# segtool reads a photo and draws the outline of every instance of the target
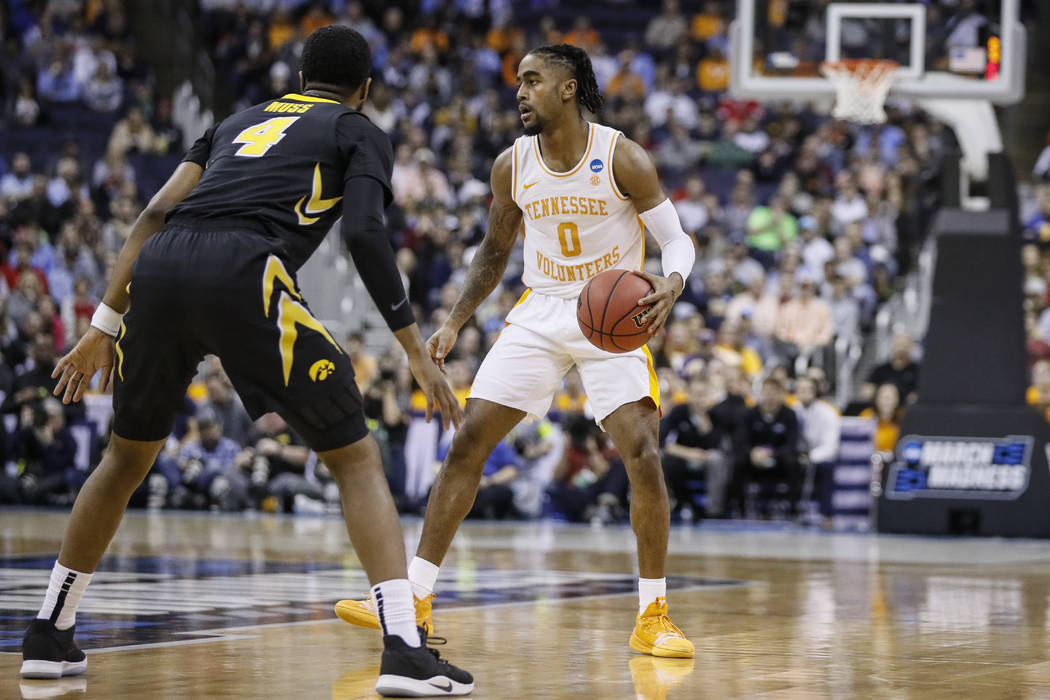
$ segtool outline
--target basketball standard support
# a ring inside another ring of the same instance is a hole
[[[938,213],[933,229],[937,247],[932,308],[920,371],[919,402],[908,409],[892,462],[886,467],[885,484],[879,499],[877,525],[880,532],[1050,537],[1050,475],[1047,452],[1050,430],[1044,417],[1025,405],[1026,374],[1019,231],[1012,212],[1007,208],[981,212],[947,209]]]

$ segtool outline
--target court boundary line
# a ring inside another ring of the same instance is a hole
[[[183,635],[200,634],[215,634],[211,636],[197,639],[187,639],[84,650],[88,655],[123,651],[127,651],[242,640],[254,638],[259,635],[236,633],[268,629],[332,623],[348,624],[333,616],[331,619],[315,620],[307,620],[218,628],[211,630],[187,631],[174,633]],[[444,608],[437,607],[434,613],[517,607],[542,603],[555,604],[637,596],[636,590],[619,593],[606,593],[572,597],[474,604]],[[695,585],[674,589],[670,592],[679,593],[768,585],[768,582],[741,579],[712,586]],[[20,654],[20,652],[0,652],[0,656]]]

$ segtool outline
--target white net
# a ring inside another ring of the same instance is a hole
[[[866,124],[882,123],[886,121],[884,106],[890,87],[899,67],[897,62],[885,60],[860,60],[853,59],[833,62],[825,62],[821,64],[821,72],[833,83],[837,94],[835,107],[832,113],[835,118]]]

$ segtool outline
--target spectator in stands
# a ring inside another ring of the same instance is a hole
[[[726,322],[738,324],[746,317],[750,322],[750,330],[761,344],[760,349],[767,354],[770,349],[773,336],[776,331],[779,311],[781,304],[779,297],[775,292],[767,288],[766,277],[763,272],[756,272],[750,278],[744,290],[735,295],[728,305],[726,311]]]
[[[685,183],[685,196],[675,201],[674,205],[679,215],[683,230],[691,234],[695,235],[707,224],[709,217],[707,209],[704,203],[705,188],[704,183],[700,175],[695,173],[687,176]]]
[[[721,325],[718,335],[719,341],[713,350],[714,356],[727,367],[739,368],[747,378],[754,378],[761,372],[763,364],[761,358],[754,348],[744,344],[743,334],[739,323],[726,322]]]
[[[359,331],[353,331],[347,335],[344,348],[354,368],[355,380],[360,391],[364,393],[377,377],[379,368],[377,360],[374,355],[367,351],[364,344],[364,337]]]
[[[313,2],[308,7],[302,19],[300,28],[301,32],[301,36],[307,37],[317,29],[333,23],[334,19],[328,12],[323,2]]]
[[[831,215],[835,225],[839,231],[843,230],[847,224],[863,220],[868,214],[868,206],[858,190],[853,176],[848,171],[842,171],[838,177],[838,194],[832,205]]]
[[[673,122],[669,128],[670,134],[661,146],[657,154],[656,160],[662,172],[666,172],[668,176],[677,178],[686,172],[696,167],[702,156],[702,148],[698,141],[694,140],[687,129],[683,126]]]
[[[744,498],[749,494],[752,484],[786,483],[789,512],[791,516],[797,515],[802,483],[802,475],[799,463],[799,435],[798,420],[795,412],[785,405],[785,389],[777,379],[768,378],[762,382],[761,397],[757,405],[749,409],[744,416],[736,442],[736,467],[734,473],[735,484],[731,489],[731,499],[735,497],[739,510],[743,512]]]
[[[752,255],[766,266],[771,267],[786,243],[796,239],[798,232],[797,222],[794,216],[787,211],[787,204],[782,197],[774,196],[768,206],[756,206],[747,219],[748,245]]]
[[[646,91],[645,83],[641,77],[632,67],[633,55],[630,51],[624,51],[619,56],[619,68],[609,81],[605,89],[605,96],[611,100],[621,100],[634,101],[644,99]]]
[[[221,435],[239,445],[251,444],[254,428],[253,423],[226,374],[220,369],[211,369],[205,378],[207,397],[205,408],[211,409],[221,430]]]
[[[798,219],[798,227],[800,239],[802,260],[807,268],[822,278],[825,265],[835,257],[834,247],[820,232],[820,228],[817,219],[813,216],[806,215]]]
[[[467,517],[499,520],[521,517],[514,504],[514,492],[512,486],[519,476],[520,470],[519,458],[511,444],[504,440],[498,443],[485,462],[476,499]],[[438,459],[435,463],[435,474],[441,469],[448,450],[448,445],[444,445],[438,454]]]
[[[603,433],[596,432],[596,427],[590,419],[580,417],[565,423],[569,444],[559,464],[555,469],[552,480],[547,489],[553,510],[571,522],[580,522],[593,519],[608,521],[621,518],[625,512],[628,485],[626,469],[613,448],[608,444]]]
[[[55,398],[49,397],[24,404],[20,412],[19,427],[13,438],[12,458],[19,464],[21,474],[20,485],[23,503],[39,505],[69,505],[76,490],[83,482],[83,475],[73,466],[77,448],[72,434],[66,424],[62,406]]]
[[[199,438],[191,441],[180,450],[177,461],[182,474],[182,479],[191,494],[191,505],[214,510],[231,511],[241,510],[247,505],[249,481],[240,467],[250,462],[250,453],[244,452],[237,442],[223,436],[223,424],[214,410],[206,407],[201,409],[197,415]]]
[[[50,203],[55,207],[60,207],[72,198],[78,200],[82,197],[88,196],[87,186],[82,182],[79,164],[75,158],[65,157],[58,161],[56,168],[56,176],[49,182],[47,192]]]
[[[875,394],[877,387],[888,383],[896,386],[902,401],[906,403],[914,402],[917,397],[919,370],[918,363],[913,359],[914,341],[907,332],[901,331],[893,335],[889,360],[873,368],[861,390],[860,400],[870,401]]]
[[[1050,186],[1039,186],[1036,191],[1037,208],[1035,213],[1024,222],[1026,240],[1044,242],[1050,241]]]
[[[648,96],[645,101],[645,111],[653,127],[661,127],[671,120],[689,130],[695,129],[699,118],[697,102],[686,94],[687,86],[686,81],[680,78],[668,78],[663,85]]]
[[[825,301],[816,295],[817,280],[811,273],[807,272],[798,276],[799,285],[798,294],[779,308],[777,319],[775,352],[780,359],[793,364],[798,357],[806,358],[810,363],[823,364],[823,353],[833,338],[833,331],[831,309]]]
[[[903,418],[904,410],[897,385],[890,383],[880,384],[876,391],[874,397],[873,406],[862,411],[860,416],[864,418],[872,418],[876,419],[875,449],[884,453],[892,453],[899,437],[900,425]]]
[[[317,460],[295,431],[276,413],[266,413],[256,422],[254,432],[259,438],[248,450],[251,456],[251,465],[247,469],[251,492],[260,494],[264,510],[271,512],[323,512],[326,498],[325,486],[315,478],[311,479],[307,469]],[[338,502],[338,493],[329,491],[328,496],[334,502]]]
[[[290,10],[279,6],[275,11],[269,23],[269,40],[270,48],[275,51],[279,49],[296,35],[297,30]]]
[[[156,151],[156,136],[150,124],[146,119],[141,108],[137,106],[133,106],[128,109],[125,117],[116,124],[111,135],[107,153],[124,154],[131,152],[136,152],[142,154],[149,154]]]
[[[585,51],[589,52],[600,43],[600,36],[593,26],[590,18],[586,13],[581,13],[576,18],[573,25],[573,29],[566,35],[564,39],[565,43],[577,46]]]
[[[692,24],[692,35],[694,39],[704,42],[723,33],[725,29],[721,9],[717,0],[707,0],[704,4],[702,10],[693,17]]]
[[[697,84],[701,90],[711,93],[722,93],[728,89],[730,72],[729,62],[721,48],[714,47],[710,50],[699,63],[697,69]]]
[[[29,156],[23,152],[17,152],[11,162],[11,170],[0,179],[0,195],[14,204],[30,195],[32,191],[34,177]]]
[[[81,92],[74,75],[73,66],[67,51],[62,51],[60,55],[51,62],[47,69],[40,72],[37,81],[37,92],[40,98],[46,102],[57,103],[68,103],[80,100]]]
[[[434,153],[424,147],[413,154],[403,145],[398,151],[398,158],[394,166],[392,181],[396,201],[401,207],[412,208],[424,202],[432,202],[444,204],[452,204],[452,193],[446,176],[436,166],[436,159]]]
[[[1050,359],[1039,359],[1031,366],[1031,376],[1032,382],[1026,393],[1026,402],[1050,422]]]
[[[33,249],[22,233],[22,241],[18,243],[0,269],[6,281],[7,289],[13,293],[18,292],[22,277],[35,277],[39,286],[35,289],[25,289],[18,293],[28,298],[23,308],[19,308],[14,311],[9,307],[8,312],[16,317],[18,323],[33,304],[37,296],[47,290],[47,279],[43,270],[32,263]],[[20,299],[19,306],[23,306]]]
[[[678,0],[664,0],[662,12],[651,20],[646,28],[645,35],[645,44],[660,54],[667,54],[675,45],[688,36],[689,28],[687,23],[681,12]]]
[[[91,109],[97,112],[109,113],[117,111],[122,104],[124,87],[120,77],[114,74],[110,64],[104,61],[100,61],[91,79],[84,88],[84,102]]]
[[[41,109],[37,100],[33,84],[28,80],[24,78],[19,81],[18,90],[13,109],[13,115],[17,125],[27,127],[36,125],[40,117]]]
[[[741,124],[740,128],[733,137],[733,142],[739,147],[756,156],[766,151],[770,145],[770,139],[769,135],[756,117],[749,117]]]
[[[687,513],[693,521],[699,520],[702,512],[713,518],[724,517],[725,501],[731,470],[731,461],[724,452],[725,437],[713,421],[709,412],[723,399],[702,377],[698,376],[689,382],[689,402],[674,406],[661,421],[660,438],[663,455],[663,466],[673,504],[671,512],[685,518]],[[706,506],[703,511],[697,506],[695,485],[701,476],[705,482]]]
[[[860,307],[856,299],[852,294],[847,280],[842,276],[834,275],[828,281],[831,290],[828,304],[831,314],[831,321],[833,334],[836,339],[841,338],[854,342],[859,341],[860,327]]]
[[[404,381],[399,379],[399,369],[394,357],[387,355],[382,358],[372,381],[363,389],[363,406],[366,417],[379,427],[374,433],[387,454],[385,469],[391,492],[399,506],[404,500],[406,479],[405,444],[410,417],[407,385],[412,380]]]
[[[841,416],[836,408],[822,399],[820,387],[817,381],[808,375],[797,378],[795,389],[795,394],[798,400],[793,407],[799,419],[802,442],[801,458],[813,472],[818,488],[820,511],[823,516],[831,517],[831,499],[833,488],[833,469],[838,456],[841,431]]]

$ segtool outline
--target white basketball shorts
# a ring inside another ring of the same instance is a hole
[[[651,356],[646,348],[620,354],[607,352],[592,345],[579,329],[576,316],[576,300],[559,298],[528,290],[507,316],[507,324],[480,366],[471,389],[470,396],[521,410],[538,419],[546,414],[565,374],[575,365],[579,368],[584,390],[599,424],[620,406],[648,397],[659,407],[658,383]]]

